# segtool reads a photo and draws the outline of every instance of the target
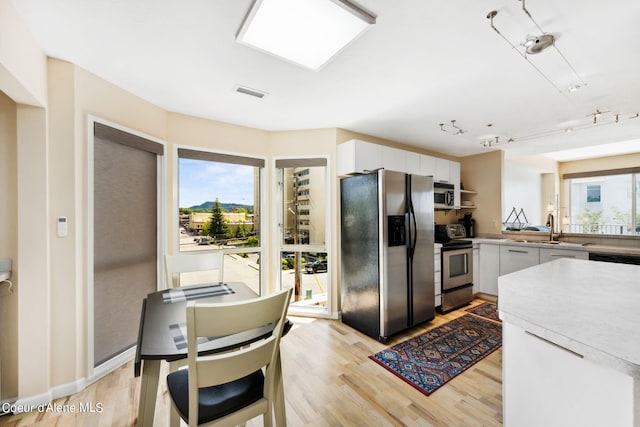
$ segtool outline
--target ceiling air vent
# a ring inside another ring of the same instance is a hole
[[[251,96],[258,98],[264,98],[267,94],[267,93],[259,90],[250,88],[245,86],[238,85],[234,85],[234,92],[235,92]]]

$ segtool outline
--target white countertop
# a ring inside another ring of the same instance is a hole
[[[580,354],[587,358],[640,378],[640,266],[571,259],[559,259],[554,261],[515,272],[499,278],[499,306],[500,316],[504,321],[513,323],[556,344]]]
[[[481,238],[474,238],[472,239],[468,239],[476,243],[484,243],[504,245],[509,245],[533,247],[547,248],[568,249],[584,251],[589,251],[589,246],[585,246],[581,244],[564,242],[552,243],[543,243],[539,241],[532,240],[510,239]]]
[[[579,250],[587,252],[632,255],[640,255],[640,247],[626,246],[615,246],[595,244],[584,244],[578,243],[560,242],[556,244],[544,243],[534,240],[529,240],[510,238],[500,238],[481,237],[477,238],[466,239],[473,241],[474,244],[483,243],[501,245],[506,244],[545,248],[553,248]]]

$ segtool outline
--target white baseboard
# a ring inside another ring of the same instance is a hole
[[[50,388],[48,392],[36,395],[18,399],[13,403],[3,401],[0,410],[0,414],[29,412],[38,410],[39,406],[48,404],[53,400],[72,395],[81,391],[91,384],[117,369],[135,357],[135,346],[120,354],[102,364],[94,369],[92,374],[87,378],[82,378],[75,381],[60,385]],[[11,409],[8,411],[4,411],[5,407]]]
[[[85,388],[88,384],[85,378],[81,378],[73,382],[53,387],[50,389],[51,399],[53,400],[72,395],[77,393]]]
[[[117,355],[98,366],[94,368],[93,373],[87,378],[87,382],[86,386],[93,383],[103,377],[112,372],[131,360],[135,357],[135,353],[136,347],[134,346]]]
[[[12,405],[11,412],[14,413],[31,412],[37,410],[38,406],[47,404],[51,402],[52,398],[51,391],[37,395],[31,396],[25,398],[19,399]]]

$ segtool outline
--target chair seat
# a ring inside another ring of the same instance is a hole
[[[264,376],[262,370],[258,370],[247,376],[228,383],[199,389],[198,424],[203,424],[230,414],[259,400],[263,397]],[[188,422],[189,408],[188,369],[182,369],[167,375],[167,382],[168,390],[179,414],[184,420]]]

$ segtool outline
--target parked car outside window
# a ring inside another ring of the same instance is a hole
[[[327,260],[317,260],[311,263],[307,263],[305,267],[306,272],[308,273],[327,272]]]

